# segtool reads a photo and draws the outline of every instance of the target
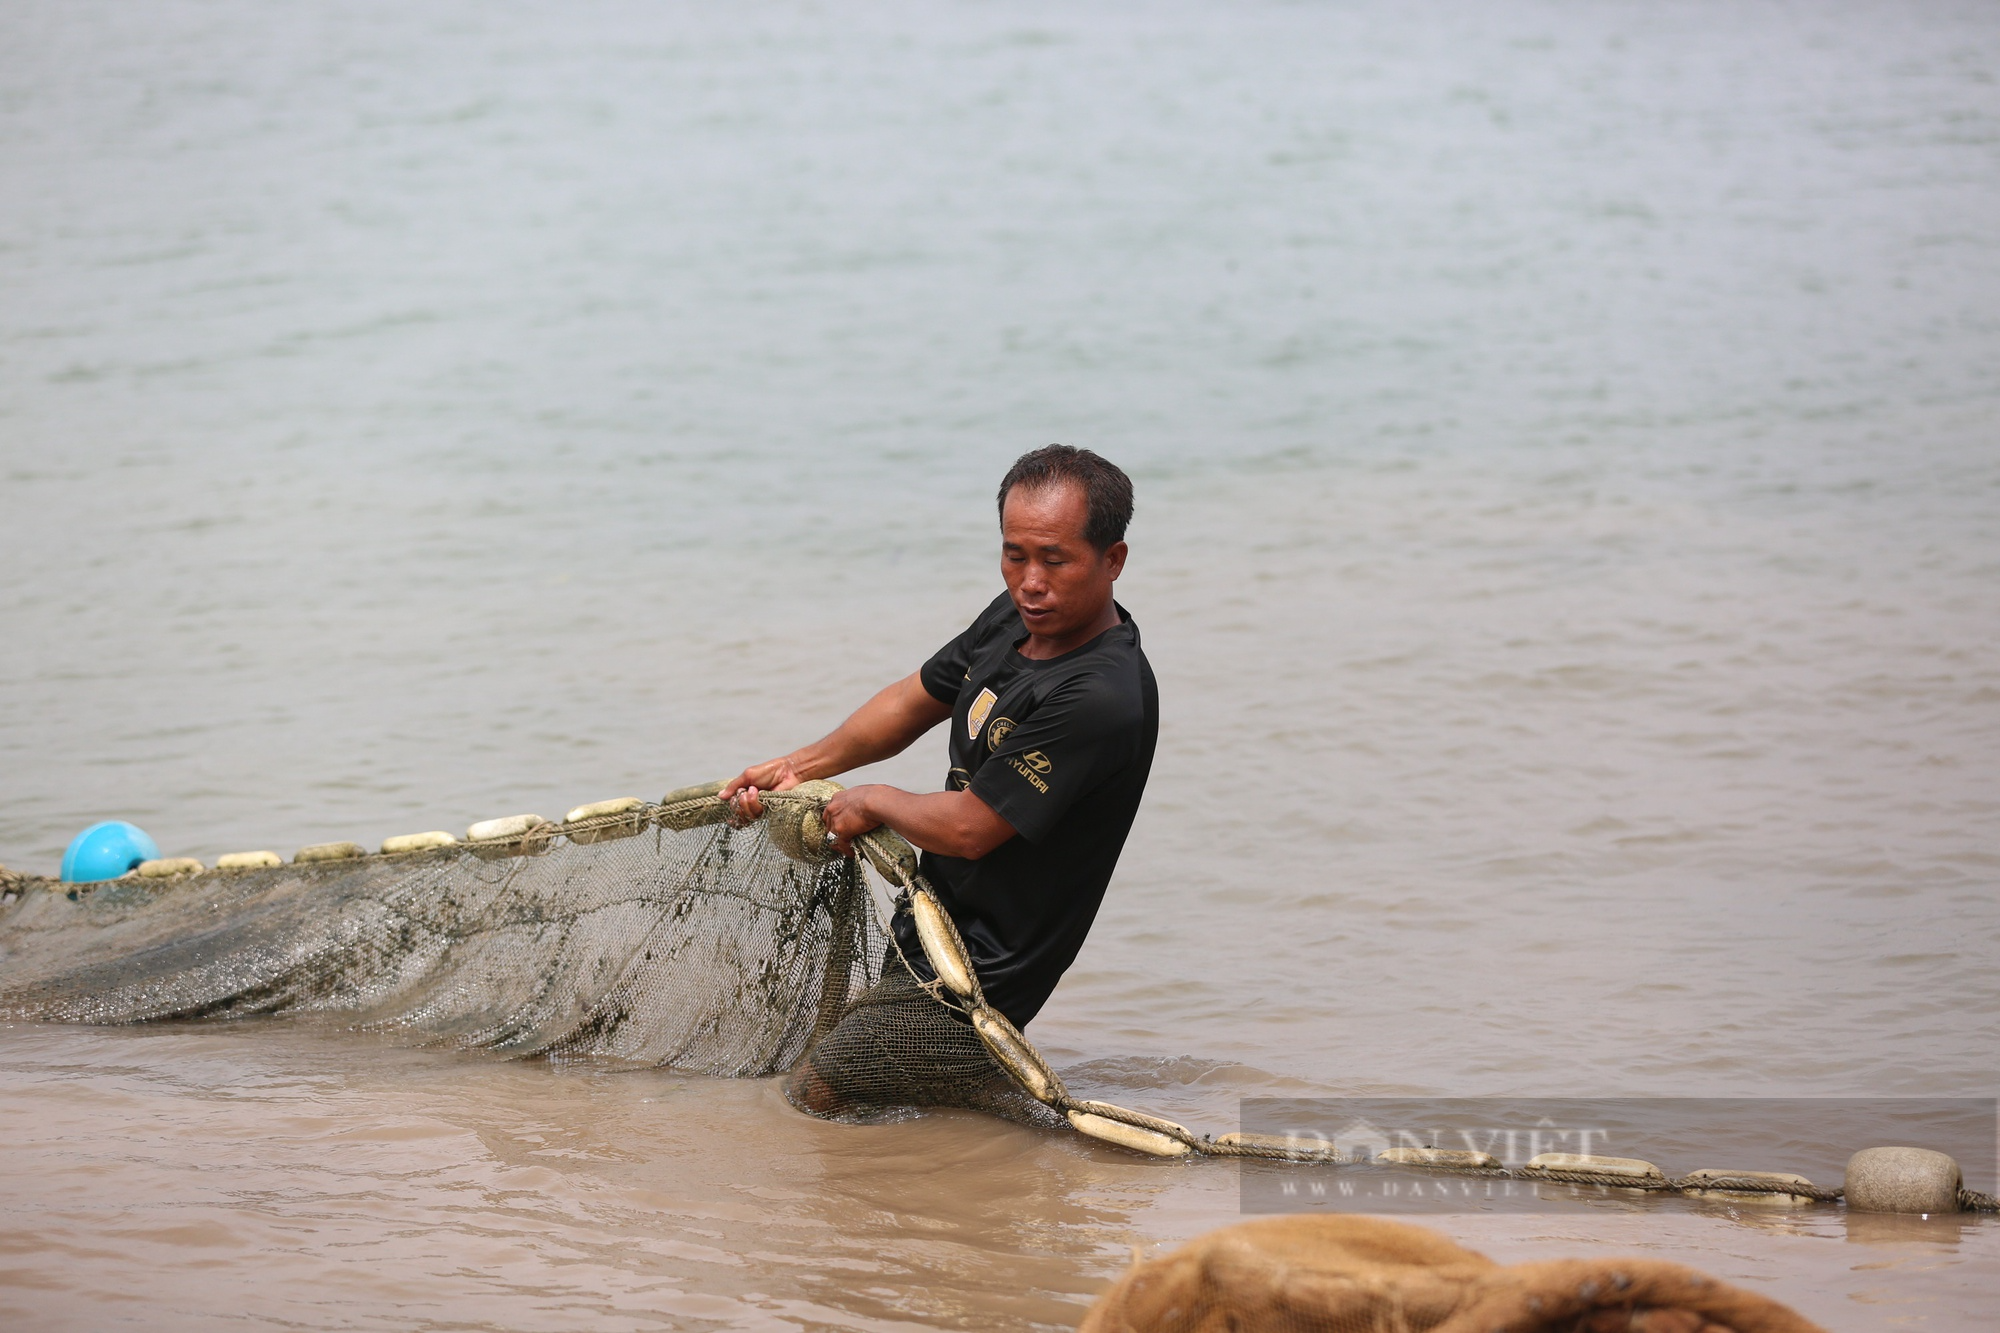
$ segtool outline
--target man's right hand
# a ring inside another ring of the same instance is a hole
[[[742,827],[764,814],[759,795],[760,791],[783,791],[797,786],[806,779],[795,769],[793,757],[788,755],[749,767],[725,784],[718,795],[731,806],[730,823],[737,827]]]

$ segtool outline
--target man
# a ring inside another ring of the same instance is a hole
[[[1017,459],[1000,486],[1001,568],[1007,591],[917,672],[879,692],[827,738],[746,770],[722,789],[741,820],[761,814],[759,794],[838,774],[898,754],[940,721],[951,720],[946,791],[919,795],[886,785],[861,785],[835,795],[821,816],[844,854],[856,837],[885,824],[921,850],[923,871],[963,937],[988,1002],[1022,1028],[1036,1015],[1083,944],[1135,815],[1150,770],[1158,729],[1157,689],[1134,623],[1112,595],[1128,554],[1123,537],[1133,509],[1131,481],[1120,469],[1089,450],[1053,445]],[[981,1105],[994,1110],[995,1067],[961,1017],[930,999],[901,968],[899,953],[925,983],[933,980],[907,910],[892,922],[897,941],[880,986],[857,1002],[813,1051],[787,1088],[795,1104],[817,1114],[841,1114],[909,1104]]]

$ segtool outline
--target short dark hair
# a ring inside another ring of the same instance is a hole
[[[1019,485],[1033,490],[1068,483],[1079,485],[1085,493],[1088,512],[1083,537],[1100,552],[1123,539],[1134,510],[1133,483],[1124,471],[1092,450],[1053,443],[1020,456],[1005,475],[998,491],[998,506],[1003,524],[1005,504],[1010,491]]]

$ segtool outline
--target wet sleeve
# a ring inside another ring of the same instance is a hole
[[[1004,602],[1006,611],[1012,612],[1012,603],[1004,591],[961,633],[941,648],[921,667],[920,680],[928,694],[948,706],[956,703],[979,642],[996,622],[996,612]]]
[[[1030,842],[1039,842],[1076,803],[1132,759],[1144,721],[1115,690],[1088,676],[1064,683],[1008,734],[1000,749],[981,766],[969,789]]]

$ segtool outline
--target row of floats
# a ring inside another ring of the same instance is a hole
[[[584,825],[603,833],[599,822],[641,810],[647,803],[635,797],[622,797],[581,805],[569,811],[560,825],[535,814],[519,814],[475,822],[466,829],[463,839],[444,829],[391,836],[379,844],[380,855],[395,856],[472,844],[488,846],[523,843],[540,832],[550,837]],[[164,879],[203,872],[209,868],[201,860],[190,857],[161,857],[141,861],[133,871],[142,879]],[[368,854],[364,847],[349,840],[302,846],[291,859],[294,864],[311,864],[360,858]],[[285,864],[284,858],[269,849],[229,853],[216,858],[215,870],[238,871],[276,867]]]

